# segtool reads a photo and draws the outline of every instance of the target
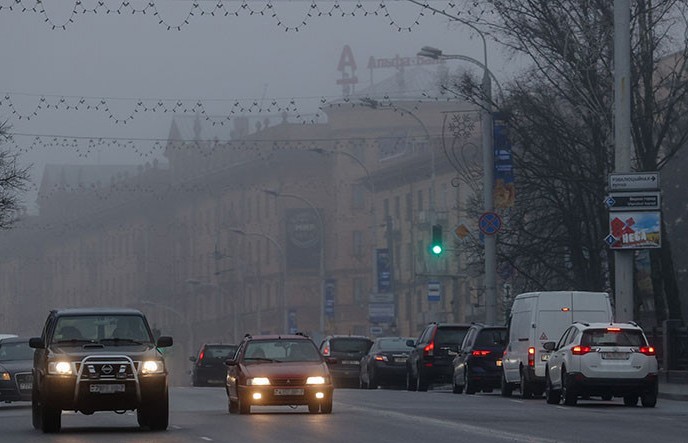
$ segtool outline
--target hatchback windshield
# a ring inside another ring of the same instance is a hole
[[[33,360],[34,350],[30,348],[28,342],[9,342],[5,343],[0,343],[0,361]]]
[[[464,338],[467,333],[467,329],[451,328],[439,328],[436,333],[435,340],[438,345],[459,345],[463,342]]]
[[[84,315],[82,316],[64,316],[58,318],[52,342],[61,344],[105,341],[116,344],[147,343],[153,341],[142,317],[138,315]]]
[[[257,362],[295,362],[299,361],[304,362],[318,362],[322,361],[319,352],[313,343],[308,340],[291,340],[278,339],[274,340],[257,340],[249,342],[244,353],[244,361],[248,363]]]
[[[637,330],[622,330],[600,329],[595,329],[584,331],[581,341],[581,346],[628,346],[639,347],[648,345],[641,331]]]
[[[333,352],[344,352],[351,353],[358,352],[367,353],[371,346],[371,342],[365,339],[343,338],[338,338],[330,340],[331,350]]]

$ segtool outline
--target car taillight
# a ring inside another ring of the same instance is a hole
[[[529,347],[528,350],[528,366],[530,367],[534,367],[535,363],[535,348],[533,347]]]
[[[574,355],[584,355],[592,351],[590,346],[575,346],[571,349],[571,353]]]
[[[490,354],[492,352],[488,350],[473,350],[471,354],[472,356],[477,357],[484,357]]]
[[[621,332],[621,328],[615,327],[608,327],[607,330],[609,332]]]
[[[434,347],[434,341],[431,341],[429,344],[424,347],[423,352],[424,350],[424,355],[431,356],[433,355]]]
[[[330,356],[330,349],[329,347],[325,347],[322,352],[323,356]]]
[[[204,351],[201,351],[201,352],[199,356],[198,360],[201,361],[204,359]]]
[[[656,352],[654,347],[650,346],[642,346],[644,347],[640,347],[639,352],[643,354],[648,356],[652,356],[656,355]]]

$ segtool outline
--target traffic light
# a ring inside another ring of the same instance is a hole
[[[432,225],[432,231],[431,250],[432,254],[439,256],[443,252],[442,231],[442,226],[438,224]]]

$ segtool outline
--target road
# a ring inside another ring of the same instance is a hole
[[[226,404],[226,395],[221,388],[172,388],[170,426],[167,432],[154,433],[139,430],[134,412],[121,415],[103,412],[88,416],[67,412],[63,413],[63,428],[61,434],[51,435],[42,434],[31,427],[30,405],[25,403],[0,405],[0,441],[9,443],[34,442],[247,442],[341,443],[470,441],[475,442],[621,442],[650,441],[673,442],[684,441],[688,432],[688,402],[660,400],[654,409],[624,407],[621,401],[581,401],[578,407],[549,406],[542,400],[504,399],[497,394],[455,395],[449,390],[439,389],[426,392],[408,392],[401,390],[375,390],[337,389],[332,415],[310,415],[305,407],[292,408],[254,407],[251,415],[228,415]]]

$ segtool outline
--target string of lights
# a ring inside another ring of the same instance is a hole
[[[383,17],[387,19],[390,26],[400,32],[405,31],[409,32],[420,23],[421,18],[425,16],[426,8],[421,5],[416,17],[405,23],[395,16],[389,4],[402,3],[397,0],[356,1],[337,0],[329,2],[304,1],[305,6],[301,19],[287,19],[284,12],[280,12],[280,2],[276,0],[257,1],[245,0],[230,1],[226,0],[201,1],[197,0],[192,1],[185,12],[178,14],[179,18],[174,20],[166,18],[166,7],[161,0],[148,0],[144,1],[126,0],[117,1],[95,0],[90,2],[86,0],[75,0],[63,19],[58,21],[46,9],[44,0],[0,0],[0,12],[30,13],[40,15],[44,23],[54,30],[65,30],[76,22],[78,18],[87,15],[105,15],[118,16],[145,15],[150,16],[164,29],[170,31],[180,31],[187,26],[195,19],[202,17],[225,18],[240,17],[244,15],[271,17],[278,27],[287,32],[299,32],[315,17]],[[456,7],[456,2],[446,1],[446,7],[433,7],[438,10],[451,11]]]

